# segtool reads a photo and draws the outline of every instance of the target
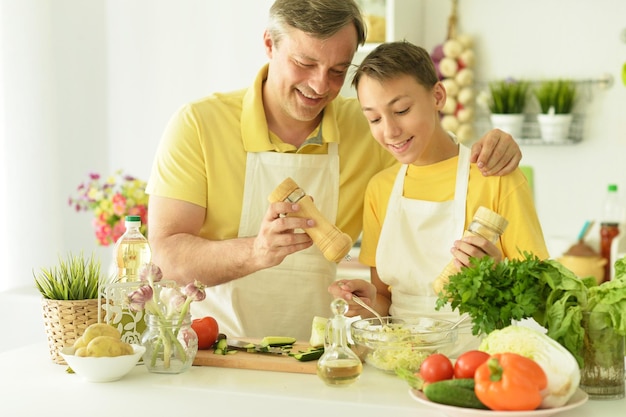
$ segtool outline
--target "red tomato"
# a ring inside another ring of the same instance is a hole
[[[449,358],[444,355],[439,353],[435,353],[428,356],[422,363],[420,367],[420,373],[424,381],[430,383],[454,378],[454,368]]]
[[[474,378],[475,371],[478,367],[489,359],[490,355],[486,352],[475,350],[472,350],[465,352],[459,356],[454,365],[454,378]]]
[[[208,316],[203,318],[193,319],[191,326],[196,333],[198,337],[198,349],[207,349],[211,348],[216,341],[219,333],[219,327],[217,321],[212,317]]]

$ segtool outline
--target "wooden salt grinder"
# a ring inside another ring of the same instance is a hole
[[[349,235],[342,232],[338,227],[331,223],[322,215],[314,204],[313,199],[304,192],[292,178],[287,177],[282,183],[278,185],[272,193],[268,196],[268,200],[272,203],[282,201],[300,204],[300,210],[296,213],[289,213],[286,215],[296,217],[313,219],[317,224],[313,227],[304,229],[328,261],[338,262],[347,255],[353,244],[352,240]]]

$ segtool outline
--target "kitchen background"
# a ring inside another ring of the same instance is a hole
[[[33,270],[53,265],[59,256],[69,251],[95,252],[105,264],[111,261],[112,247],[97,247],[91,225],[92,213],[75,213],[68,205],[68,198],[91,171],[107,175],[119,169],[147,180],[157,142],[171,114],[184,103],[211,93],[247,87],[265,60],[261,38],[271,0],[210,1],[202,0],[0,0],[0,243],[0,290],[33,287]],[[554,257],[574,241],[585,221],[599,219],[607,183],[618,183],[623,198],[626,194],[626,86],[622,85],[620,71],[626,59],[626,42],[619,37],[626,28],[626,2],[619,0],[571,1],[567,0],[458,0],[459,31],[475,38],[477,81],[484,83],[495,78],[570,78],[588,80],[611,76],[615,82],[604,90],[594,85],[585,95],[583,141],[569,145],[522,145],[523,163],[534,168],[536,206]],[[396,0],[411,40],[430,50],[445,40],[452,1],[446,0]],[[590,241],[597,241],[597,227],[590,232]]]

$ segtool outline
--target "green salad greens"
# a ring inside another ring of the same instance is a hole
[[[618,334],[626,335],[626,257],[615,262],[615,279],[598,285],[594,277],[580,278],[555,260],[541,260],[531,253],[524,252],[522,259],[506,259],[496,264],[492,258],[471,259],[471,265],[452,276],[439,294],[435,309],[439,309],[448,304],[461,313],[468,313],[473,319],[472,334],[486,334],[510,325],[515,321],[531,318],[547,329],[547,335],[558,342],[574,355],[578,363],[582,366],[582,351],[584,336],[582,321],[583,312],[594,311],[606,312],[610,315],[612,326]]]

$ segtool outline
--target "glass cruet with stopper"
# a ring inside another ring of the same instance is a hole
[[[336,299],[331,302],[330,308],[334,316],[327,324],[325,342],[325,351],[318,361],[317,368],[317,374],[328,386],[343,386],[350,385],[358,379],[362,371],[362,364],[358,356],[352,351],[348,345],[347,335],[348,329],[345,314],[348,310],[348,303],[342,299]]]

